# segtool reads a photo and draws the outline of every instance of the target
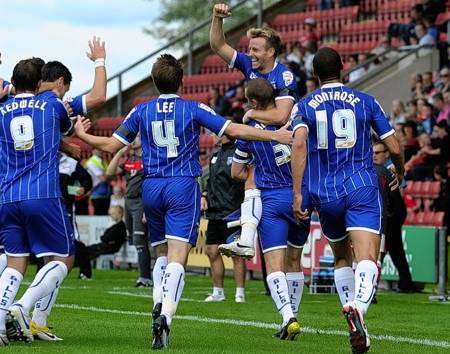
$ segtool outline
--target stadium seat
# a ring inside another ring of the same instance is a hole
[[[192,94],[197,93],[208,92],[209,88],[213,86],[218,88],[222,92],[230,86],[244,79],[243,74],[237,71],[234,71],[230,73],[204,74],[186,76],[183,81],[183,91],[187,94]]]
[[[431,225],[438,227],[440,227],[444,226],[444,224],[445,212],[444,212],[438,211],[440,212],[434,212],[432,218]]]
[[[111,136],[112,134],[117,128],[121,123],[123,121],[123,117],[117,117],[113,118],[105,117],[99,119],[94,123],[93,130],[94,135],[103,136]]]
[[[211,55],[206,57],[202,64],[201,73],[204,74],[217,73],[228,72],[232,71],[229,69],[227,64],[217,55]]]

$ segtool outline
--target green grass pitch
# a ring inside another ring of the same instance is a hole
[[[305,287],[299,318],[303,332],[297,340],[292,342],[280,341],[272,337],[275,324],[281,322],[270,297],[262,294],[263,286],[260,281],[249,281],[247,288],[247,304],[235,304],[233,283],[231,279],[226,279],[226,292],[227,300],[221,303],[202,303],[211,288],[210,278],[202,276],[188,276],[182,299],[178,308],[178,318],[173,321],[169,352],[192,353],[351,353],[346,334],[346,324],[340,312],[337,295],[310,295]],[[61,342],[12,343],[9,347],[1,349],[4,353],[128,353],[149,352],[151,345],[150,318],[151,306],[151,289],[134,289],[136,273],[123,271],[95,271],[93,281],[83,281],[76,279],[76,269],[65,282],[59,294],[57,305],[52,314],[49,322],[56,334],[65,339]],[[450,353],[450,305],[443,303],[429,303],[427,294],[408,295],[387,293],[379,293],[378,298],[380,303],[371,307],[367,316],[368,331],[373,335],[371,353]],[[30,275],[25,280],[32,280]]]

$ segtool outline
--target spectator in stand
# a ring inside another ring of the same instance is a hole
[[[93,155],[87,160],[85,168],[88,171],[92,178],[93,184],[93,189],[91,195],[91,199],[94,209],[94,215],[108,215],[108,211],[110,203],[111,188],[108,182],[105,174],[107,167],[107,163],[102,158],[102,152],[96,149],[92,150]]]
[[[116,184],[113,188],[113,192],[111,196],[110,203],[110,207],[116,206],[120,206],[124,208],[125,204],[124,195],[122,188],[118,185]]]
[[[435,166],[434,171],[434,181],[440,182],[440,192],[438,198],[432,201],[431,209],[437,211],[441,211],[445,212],[444,224],[447,228],[447,234],[449,234],[450,226],[450,208],[449,210],[450,202],[450,184],[448,179],[447,168],[442,166]]]
[[[401,38],[406,46],[411,44],[410,40],[413,35],[415,35],[415,26],[422,20],[423,12],[423,4],[416,4],[411,8],[410,15],[410,21],[408,24],[396,23],[390,23],[388,30],[388,40],[390,44],[392,38]]]
[[[404,153],[406,162],[414,155],[418,152],[420,147],[419,144],[417,137],[417,124],[413,121],[407,121],[403,127],[403,133],[405,137]]]
[[[306,93],[306,87],[305,83],[306,79],[306,75],[305,71],[301,69],[300,65],[294,62],[288,62],[286,65],[292,72],[294,76],[295,80],[297,84],[297,93],[298,97],[303,97]]]
[[[362,77],[366,72],[365,68],[361,67],[355,70],[352,69],[354,69],[359,65],[358,60],[358,56],[356,55],[351,55],[349,58],[349,70],[354,70],[350,72],[348,76],[348,80],[350,83],[356,81]]]
[[[318,0],[319,6],[321,11],[322,10],[327,10],[332,8],[333,6],[334,0]]]
[[[360,0],[340,0],[340,7],[356,6],[360,4]]]
[[[406,114],[404,104],[401,100],[395,99],[397,100],[393,100],[392,105],[392,109],[391,124],[394,126],[398,124],[404,124],[406,121]]]
[[[230,115],[233,116],[236,110],[240,110],[244,109],[245,110],[246,105],[245,90],[243,85],[241,85],[236,88],[234,97],[230,100],[231,106],[230,111]]]
[[[436,44],[439,40],[440,33],[434,21],[436,20],[432,18],[428,15],[425,15],[423,20],[423,24],[424,24],[427,30],[427,34],[431,36],[434,40]]]
[[[304,62],[305,70],[308,76],[313,76],[313,69],[312,65],[313,59],[318,49],[318,43],[314,41],[307,41],[305,46],[306,50],[304,58]]]
[[[423,23],[417,23],[415,27],[415,35],[417,36],[418,40],[418,44],[419,46],[430,45],[434,45],[436,44],[436,40],[427,31],[427,29]]]
[[[450,92],[450,69],[446,67],[445,67],[440,70],[438,83],[437,84],[437,89],[441,92]]]
[[[421,97],[422,93],[422,80],[423,82],[422,75],[419,73],[415,73],[411,75],[410,84],[410,89],[412,98],[416,98]]]
[[[296,42],[291,46],[291,50],[290,52],[286,57],[286,61],[289,62],[293,62],[301,66],[303,65],[304,52],[304,48],[301,46],[300,42]]]
[[[210,107],[218,114],[223,116],[227,116],[229,112],[229,102],[224,97],[220,95],[219,89],[212,86],[209,90],[209,98],[208,102]]]
[[[427,134],[431,134],[433,130],[433,128],[436,122],[434,114],[433,107],[428,101],[425,101],[422,106],[417,121],[419,125],[419,131],[422,130],[426,132]],[[418,100],[421,101],[423,100]]]
[[[319,87],[319,83],[316,77],[311,77],[306,80],[306,87],[307,91],[306,93],[308,94],[312,92],[318,88]]]
[[[441,13],[445,12],[446,5],[444,0],[427,0],[423,1],[423,14],[425,18],[429,18],[433,23],[436,21],[437,16]]]
[[[311,41],[316,43],[317,46],[320,39],[318,33],[316,32],[316,28],[317,24],[315,19],[313,18],[308,18],[304,21],[306,33],[302,36],[301,41],[303,42],[307,42]]]
[[[418,113],[417,104],[417,100],[413,99],[413,100],[408,101],[406,109],[406,120],[409,121],[415,121]]]
[[[437,115],[436,122],[438,123],[441,121],[448,121],[450,117],[450,104],[446,104],[443,94],[439,92],[440,93],[436,93],[433,97],[433,105],[436,111],[437,111]]]
[[[408,180],[421,181],[426,179],[430,172],[429,167],[427,164],[427,157],[425,152],[431,144],[430,136],[426,132],[419,135],[418,139],[420,150],[410,158],[405,164],[405,172],[406,170],[405,179]]]
[[[433,91],[435,89],[433,79],[433,73],[429,71],[428,71],[422,74],[422,91],[424,95],[430,95]]]

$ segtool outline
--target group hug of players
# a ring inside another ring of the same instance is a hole
[[[96,80],[90,93],[66,103],[69,113],[61,100],[70,85],[70,72],[59,62],[36,63],[36,58],[18,62],[13,73],[8,98],[0,104],[0,235],[7,257],[7,266],[0,277],[0,339],[5,346],[11,338],[33,340],[33,330],[51,336],[45,322],[55,301],[58,289],[72,267],[73,231],[60,197],[58,174],[58,154],[61,133],[73,134],[94,148],[113,153],[131,143],[140,134],[145,178],[141,189],[150,242],[157,254],[154,270],[152,349],[168,347],[170,328],[185,284],[185,268],[189,252],[196,243],[200,216],[200,189],[196,178],[201,175],[198,144],[201,127],[205,127],[219,136],[226,135],[237,140],[231,173],[234,177],[245,181],[246,188],[240,221],[242,228],[240,238],[220,247],[222,253],[246,258],[253,257],[256,229],[267,266],[267,280],[274,303],[283,319],[277,338],[292,340],[301,332],[297,317],[304,281],[300,263],[301,253],[309,233],[309,217],[312,210],[318,211],[323,232],[329,241],[335,257],[335,284],[349,329],[350,343],[354,352],[366,352],[371,345],[364,318],[374,293],[379,271],[376,264],[382,229],[382,203],[372,159],[372,129],[387,146],[399,180],[403,176],[403,163],[399,145],[387,118],[377,101],[371,96],[344,86],[340,80],[342,62],[338,53],[330,48],[321,48],[314,57],[313,67],[322,87],[297,102],[295,78],[290,70],[275,60],[281,48],[281,38],[270,28],[251,29],[248,33],[250,39],[248,54],[239,53],[226,43],[222,27],[223,19],[231,15],[229,5],[219,4],[214,7],[210,36],[212,49],[232,67],[242,71],[247,80],[246,95],[251,108],[244,116],[244,124],[237,124],[218,115],[206,105],[181,98],[183,71],[182,64],[171,55],[161,55],[152,67],[152,79],[160,94],[157,98],[134,107],[111,137],[89,135],[90,121],[81,116],[103,99],[102,79],[106,79],[104,47],[97,38],[91,44],[91,57],[96,67]],[[14,300],[31,252],[47,260],[20,300]],[[69,115],[81,115],[72,121]],[[33,318],[28,315],[34,305]]]

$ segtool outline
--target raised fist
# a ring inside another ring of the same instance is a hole
[[[215,4],[213,10],[213,14],[215,17],[226,18],[231,16],[231,13],[230,6],[226,4]]]

